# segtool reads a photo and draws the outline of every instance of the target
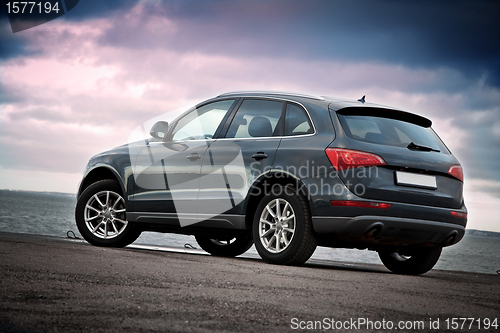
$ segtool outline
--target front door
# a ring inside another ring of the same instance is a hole
[[[173,123],[166,141],[153,141],[142,149],[135,160],[134,169],[133,203],[137,221],[159,221],[186,226],[196,222],[196,202],[199,190],[201,165],[207,149],[214,140],[214,136],[236,100],[223,100],[204,105],[193,110]]]

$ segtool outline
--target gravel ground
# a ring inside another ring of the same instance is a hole
[[[462,317],[500,320],[500,276],[483,274],[434,270],[422,276],[405,276],[392,274],[381,265],[353,264],[329,261],[312,260],[300,267],[275,266],[254,258],[219,258],[206,255],[177,253],[134,248],[115,249],[94,247],[82,242],[53,237],[0,233],[0,332],[271,332],[305,331],[299,327],[311,329],[313,324],[326,330],[333,321],[349,321],[348,331],[375,331],[378,325],[393,323],[395,329],[401,320],[407,328],[399,331],[430,331],[430,319],[435,323],[439,319],[439,331],[446,331],[446,319]],[[425,326],[418,329],[408,328],[421,320]],[[463,330],[469,332],[478,330],[477,321],[471,327]],[[375,327],[368,327],[370,320]]]

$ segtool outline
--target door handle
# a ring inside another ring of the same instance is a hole
[[[257,153],[252,155],[252,159],[253,158],[257,160],[264,159],[268,157],[268,155],[263,152],[257,152]]]
[[[191,160],[189,161],[194,161],[201,158],[199,154],[197,153],[192,153],[191,155],[187,156],[187,159]]]

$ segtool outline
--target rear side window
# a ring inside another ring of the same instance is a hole
[[[285,124],[285,136],[304,135],[313,133],[313,129],[308,116],[302,108],[296,105],[292,104],[288,104],[286,109]]]
[[[406,147],[412,142],[419,145],[427,146],[445,153],[449,153],[448,150],[433,130],[429,127],[425,127],[401,120],[382,117],[378,117],[362,115],[344,115],[338,114],[339,119],[346,134],[349,138],[361,141],[378,144],[401,147]]]
[[[249,100],[244,100],[236,113],[226,134],[226,138],[246,138],[267,137],[278,136],[280,129],[278,125],[282,113],[283,103],[276,101],[247,99]]]

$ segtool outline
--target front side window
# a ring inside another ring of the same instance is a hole
[[[233,104],[235,100],[224,100],[205,105],[192,111],[178,121],[173,132],[172,137],[173,141],[197,140],[212,139],[216,131],[224,117]]]
[[[308,116],[302,108],[296,105],[292,104],[288,104],[286,109],[285,124],[285,136],[304,135],[313,133],[313,129]]]
[[[249,138],[280,136],[279,121],[280,120],[283,106],[283,102],[264,100],[257,100],[249,99],[243,101],[232,121],[225,138]]]

